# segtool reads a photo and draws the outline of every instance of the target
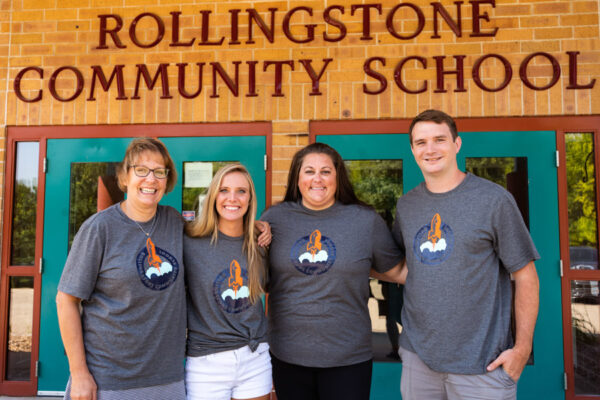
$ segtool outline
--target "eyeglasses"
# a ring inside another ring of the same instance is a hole
[[[159,179],[163,179],[167,178],[169,172],[169,168],[159,168],[151,169],[147,167],[139,165],[129,165],[130,168],[133,168],[135,175],[139,177],[147,177],[151,171],[153,173],[155,178]]]

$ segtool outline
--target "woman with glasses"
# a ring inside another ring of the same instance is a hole
[[[156,400],[185,400],[184,365],[186,325],[185,291],[183,261],[183,221],[176,209],[158,204],[165,193],[173,189],[176,179],[174,164],[164,144],[157,139],[141,138],[131,141],[117,172],[119,186],[127,195],[126,200],[97,213],[84,222],[74,240],[58,287],[57,304],[60,329],[70,368],[70,376],[64,399],[81,400],[124,400],[133,399]]]
[[[253,182],[246,168],[239,164],[229,164],[220,169],[215,175],[210,185],[199,217],[187,225],[184,240],[184,259],[188,292],[188,331],[186,373],[187,400],[228,400],[235,399],[268,400],[272,387],[271,364],[266,336],[267,322],[260,296],[266,279],[266,268],[264,256],[255,237],[256,195]]]

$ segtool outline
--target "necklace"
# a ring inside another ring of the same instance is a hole
[[[130,217],[129,217],[138,227],[147,237],[151,237],[150,236],[154,230],[156,223],[157,218],[156,217],[158,211],[157,209],[152,218],[152,224],[148,233],[142,227],[137,221]],[[127,203],[125,203],[125,207],[127,210]]]
[[[149,232],[146,232],[138,222],[134,220],[132,220],[144,234],[148,237],[151,235],[154,229],[156,222],[156,213],[153,217],[153,221],[151,226]]]

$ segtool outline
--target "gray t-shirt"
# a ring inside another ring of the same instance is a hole
[[[404,302],[402,314],[403,328],[399,345],[416,353],[433,370],[446,373],[479,374],[486,372],[486,366],[502,352],[513,345],[510,327],[511,297],[510,273],[517,271],[539,256],[512,195],[499,185],[473,175],[468,174],[458,187],[446,193],[431,193],[423,183],[399,199],[393,231],[394,237],[400,246],[406,249],[408,276],[404,290]]]
[[[117,390],[159,385],[183,380],[184,375],[185,337],[186,322],[184,272],[182,263],[183,221],[178,212],[171,207],[159,206],[154,220],[139,225],[147,232],[151,232],[150,241],[134,221],[128,218],[117,204],[94,215],[83,223],[74,240],[57,290],[82,299],[82,325],[87,364],[100,390]]]
[[[372,358],[371,339],[371,325],[367,304],[369,296],[369,273],[371,267],[381,272],[385,272],[400,262],[403,256],[393,240],[382,218],[369,208],[356,205],[345,205],[337,203],[325,210],[317,211],[307,209],[299,203],[287,202],[269,208],[261,218],[271,223],[273,238],[270,249],[269,316],[269,342],[272,353],[278,358],[286,362],[311,367],[330,367],[350,365],[366,361]]]
[[[244,237],[231,237],[219,232],[217,243],[210,244],[211,237],[195,238],[184,236],[184,263],[186,267],[188,331],[187,356],[196,357],[239,348],[247,345],[254,351],[260,342],[266,342],[267,323],[262,301],[258,299],[255,304],[250,303],[248,281],[247,258],[242,251]]]

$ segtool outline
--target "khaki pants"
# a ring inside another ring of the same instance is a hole
[[[400,387],[403,400],[493,400],[515,400],[517,385],[501,367],[487,373],[478,375],[467,375],[435,372],[422,362],[418,355],[401,347],[399,353],[402,359],[403,367]]]

